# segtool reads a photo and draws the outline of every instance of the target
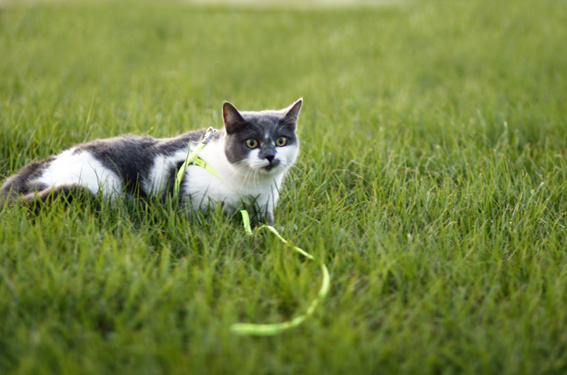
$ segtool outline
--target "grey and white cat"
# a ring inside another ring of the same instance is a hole
[[[202,166],[192,164],[188,166],[181,184],[180,195],[182,200],[195,208],[204,210],[212,203],[223,203],[226,210],[230,212],[242,207],[254,206],[256,212],[270,224],[274,222],[273,212],[279,198],[280,187],[285,174],[296,161],[299,151],[299,141],[296,134],[297,121],[302,103],[301,98],[289,107],[280,111],[273,110],[239,112],[232,104],[225,102],[222,108],[224,128],[215,134],[198,155],[215,171],[215,175]],[[157,139],[147,136],[142,137],[130,135],[100,140],[78,145],[42,161],[30,163],[6,181],[0,190],[0,196],[10,203],[21,202],[29,204],[50,201],[62,193],[67,198],[84,193],[114,200],[118,195],[127,194],[142,198],[153,196],[164,198],[172,194],[176,174],[187,157],[189,147],[194,150],[205,134],[205,130],[192,131],[174,138]]]

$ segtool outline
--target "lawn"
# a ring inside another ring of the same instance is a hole
[[[567,2],[550,0],[401,1],[357,7],[277,6],[187,4],[180,1],[72,1],[5,4],[0,11],[0,176],[2,180],[31,161],[47,157],[80,142],[127,133],[166,137],[209,126],[222,127],[221,104],[226,99],[245,111],[285,107],[301,96],[305,99],[298,127],[303,149],[299,161],[289,175],[276,214],[276,225],[286,238],[324,261],[331,274],[331,292],[313,315],[299,327],[273,337],[236,336],[229,331],[234,322],[277,323],[295,317],[308,307],[320,287],[321,270],[270,236],[247,237],[238,217],[225,217],[220,210],[188,217],[177,206],[157,203],[142,209],[125,201],[111,207],[77,203],[31,215],[19,207],[0,210],[0,374],[567,374]]]

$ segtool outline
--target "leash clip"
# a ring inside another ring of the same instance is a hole
[[[215,134],[219,131],[218,130],[212,127],[209,127],[206,131],[206,133],[201,142],[204,144],[207,144],[213,136]]]

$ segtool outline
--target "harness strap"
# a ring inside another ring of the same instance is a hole
[[[198,157],[189,164],[196,165],[197,165],[205,169],[212,174],[218,178],[220,178],[220,177],[212,167],[203,159],[197,156]]]
[[[192,152],[191,151],[190,147],[188,147],[188,153],[186,159],[178,171],[176,177],[174,185],[174,199],[178,199],[180,191],[181,183],[185,175],[186,169],[188,165],[193,164],[201,166],[210,172],[214,175],[220,178],[220,176],[202,159],[198,155],[199,153],[210,140],[217,130],[211,127],[210,126],[207,130],[205,135],[202,140]]]

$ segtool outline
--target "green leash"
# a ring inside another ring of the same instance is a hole
[[[278,334],[288,329],[299,326],[307,317],[313,314],[317,306],[327,295],[330,287],[330,278],[328,270],[324,263],[320,263],[323,276],[322,283],[318,295],[311,303],[304,314],[298,316],[288,321],[280,323],[266,324],[236,323],[231,326],[231,331],[236,334],[243,335],[268,336]],[[256,231],[267,230],[273,233],[281,241],[303,256],[311,260],[316,260],[313,256],[302,249],[292,245],[280,235],[280,234],[273,226],[267,225],[262,225],[256,229]],[[251,229],[249,214],[246,210],[241,210],[245,232],[250,236],[254,235]]]
[[[302,323],[307,318],[313,314],[317,306],[326,296],[330,288],[330,277],[327,267],[321,261],[320,266],[322,271],[323,279],[318,295],[311,303],[304,313],[286,322],[269,324],[236,323],[231,326],[231,332],[241,335],[268,336],[278,334],[288,329],[296,327]],[[188,150],[188,154],[186,159],[177,173],[174,185],[174,199],[179,198],[181,183],[188,165],[193,164],[201,166],[216,176],[220,177],[203,159],[199,158],[198,154],[210,140],[212,136],[217,132],[211,126],[207,131],[203,139],[193,151]],[[313,256],[302,249],[292,245],[280,235],[280,234],[273,226],[267,225],[263,225],[255,229],[256,231],[267,230],[271,232],[281,241],[303,256],[311,260],[316,260]],[[249,214],[245,209],[240,211],[243,220],[244,230],[248,235],[253,236]]]

